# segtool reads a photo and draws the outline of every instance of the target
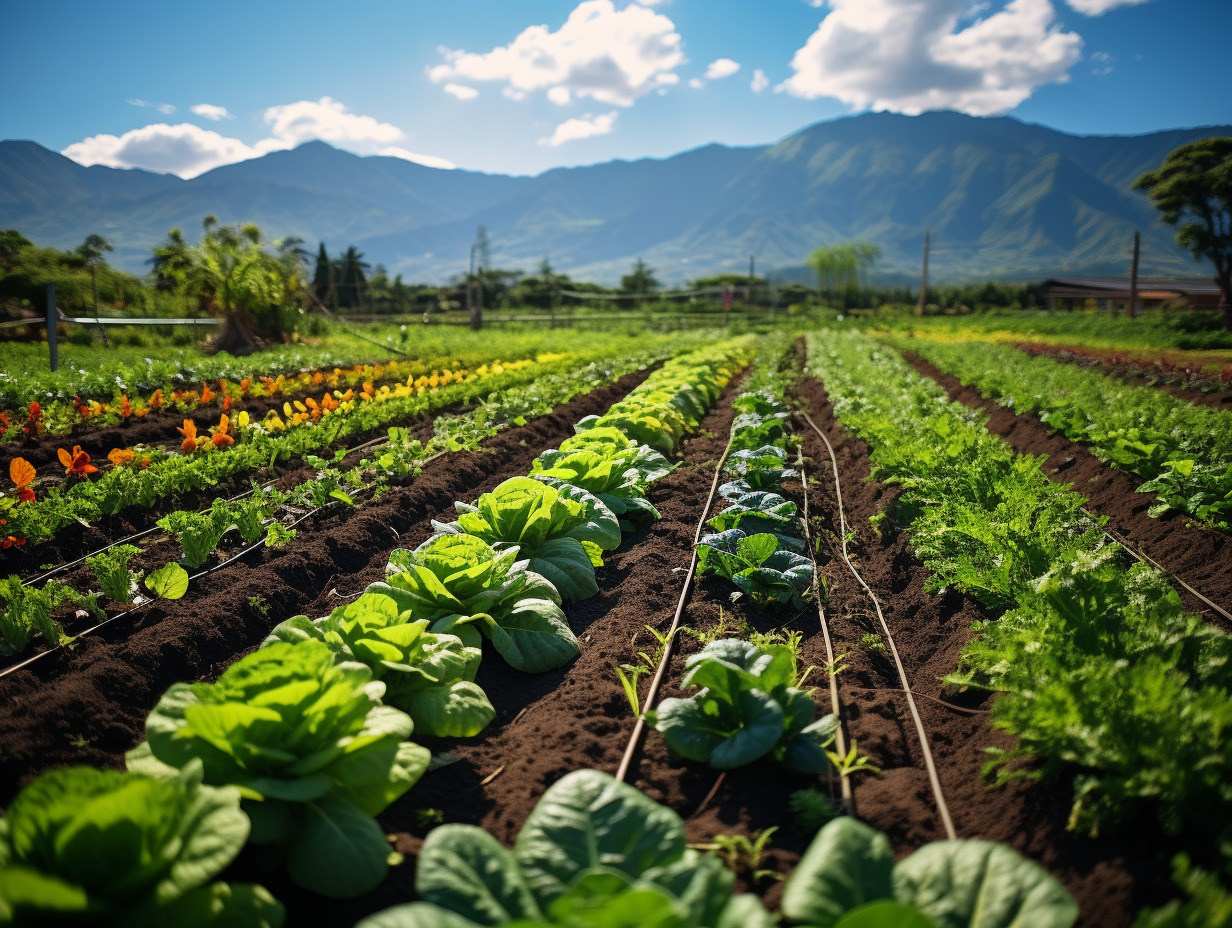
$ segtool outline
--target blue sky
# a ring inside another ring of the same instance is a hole
[[[519,174],[619,158],[662,157],[712,142],[734,145],[768,144],[812,123],[869,110],[955,109],[975,115],[1005,114],[1077,134],[1132,134],[1171,128],[1232,123],[1232,82],[1227,73],[1227,45],[1232,36],[1230,0],[780,0],[469,0],[336,3],[216,0],[210,3],[56,0],[12,0],[0,15],[0,137],[31,139],[80,161],[195,175],[211,167],[318,138],[359,154],[390,154],[440,166]]]

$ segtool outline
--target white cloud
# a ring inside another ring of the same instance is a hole
[[[99,164],[121,168],[139,168],[191,178],[219,166],[257,157],[274,151],[292,148],[306,141],[320,139],[357,154],[388,154],[436,167],[454,167],[452,163],[434,156],[416,154],[391,144],[404,140],[405,134],[395,126],[372,117],[348,112],[346,106],[327,96],[317,101],[301,101],[267,108],[262,116],[271,134],[252,145],[188,123],[173,125],[158,123],[132,130],[119,136],[104,134],[93,136],[68,146],[61,153],[83,165]]]
[[[709,64],[705,73],[705,79],[710,80],[716,80],[731,76],[740,70],[741,64],[729,58],[719,58]]]
[[[470,86],[454,83],[447,83],[443,88],[445,92],[460,100],[468,100],[473,99],[478,96],[478,90]]]
[[[191,124],[170,125],[157,123],[127,132],[120,136],[101,134],[87,138],[64,149],[62,154],[83,165],[99,164],[120,168],[138,167],[155,172],[175,174],[185,178],[190,178],[219,166],[256,157],[274,148],[251,147],[240,141]]]
[[[202,103],[194,105],[190,108],[191,112],[203,118],[213,121],[219,121],[225,119],[231,119],[235,117],[225,107],[206,103]]]
[[[988,115],[1013,109],[1042,84],[1068,81],[1068,69],[1078,61],[1083,40],[1077,34],[1064,32],[1056,23],[1050,0],[1011,0],[995,13],[958,29],[959,19],[970,12],[967,0],[829,0],[830,11],[792,60],[793,76],[775,88],[806,99],[830,96],[856,107],[916,114],[926,110],[953,109],[973,115]]]
[[[618,110],[596,116],[589,114],[581,118],[572,118],[556,126],[553,136],[539,139],[539,144],[555,147],[568,142],[608,134],[613,130]]]
[[[165,115],[168,115],[174,112],[176,108],[174,104],[152,102],[137,98],[129,98],[126,102],[131,105],[142,108],[152,108]]]
[[[370,145],[374,143],[389,144],[402,139],[405,133],[391,124],[380,122],[373,117],[349,113],[343,104],[326,96],[317,101],[300,101],[285,105],[269,107],[263,114],[264,121],[271,129],[275,137],[286,142],[288,147],[313,139],[344,143],[349,147]]]
[[[1080,13],[1089,16],[1099,16],[1108,11],[1117,7],[1141,4],[1149,0],[1066,0],[1069,6]]]
[[[389,146],[376,153],[379,155],[399,158],[429,167],[450,170],[456,169],[457,165],[447,159],[435,156],[418,154],[396,146]]]
[[[549,100],[558,105],[566,105],[571,102],[572,96],[568,88],[560,85],[549,88],[547,95]]]
[[[706,86],[706,82],[704,80],[697,78],[692,78],[687,82],[689,87],[696,89],[702,89]]]
[[[523,99],[528,93],[545,89],[556,103],[564,93],[617,106],[631,106],[638,98],[679,80],[672,70],[684,62],[681,39],[672,20],[636,2],[618,11],[611,0],[585,0],[573,10],[563,25],[553,33],[546,24],[527,27],[511,43],[481,54],[443,48],[439,49],[446,62],[427,69],[428,78],[436,84],[459,80],[505,82],[504,95],[513,99]]]
[[[766,89],[769,85],[770,81],[768,77],[762,69],[755,69],[750,86],[754,93],[759,93]]]

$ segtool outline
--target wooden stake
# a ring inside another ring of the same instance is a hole
[[[925,313],[927,287],[928,285],[928,268],[930,244],[930,230],[926,230],[923,249],[922,276],[919,297],[916,309],[916,315],[921,316]]]

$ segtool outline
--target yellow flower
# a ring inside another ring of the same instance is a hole
[[[250,416],[248,410],[242,410],[238,415],[235,421],[237,426],[242,427],[247,427],[250,422]]]

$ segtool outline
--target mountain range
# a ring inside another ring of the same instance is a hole
[[[944,111],[914,116],[872,113],[812,125],[773,145],[750,147],[705,146],[670,157],[556,169],[529,178],[433,168],[391,157],[359,156],[316,142],[215,169],[190,180],[136,169],[84,167],[31,141],[0,141],[0,228],[15,228],[38,244],[70,249],[95,232],[113,243],[112,264],[139,273],[147,270],[150,251],[176,225],[193,241],[207,213],[225,223],[255,221],[270,240],[293,234],[336,255],[354,243],[370,261],[409,281],[440,282],[466,270],[478,225],[486,227],[493,267],[533,270],[547,257],[556,271],[612,284],[640,257],[667,283],[746,268],[753,254],[759,272],[798,277],[808,254],[818,246],[856,239],[879,245],[878,277],[887,281],[916,279],[924,230],[931,230],[931,268],[935,280],[1034,279],[1047,276],[1127,274],[1133,231],[1142,232],[1142,274],[1203,277],[1207,272],[1180,249],[1144,195],[1129,189],[1136,176],[1159,165],[1170,150],[1199,137],[1232,134],[1232,126],[1184,129],[1134,136],[1074,136],[1007,117],[977,118]]]

